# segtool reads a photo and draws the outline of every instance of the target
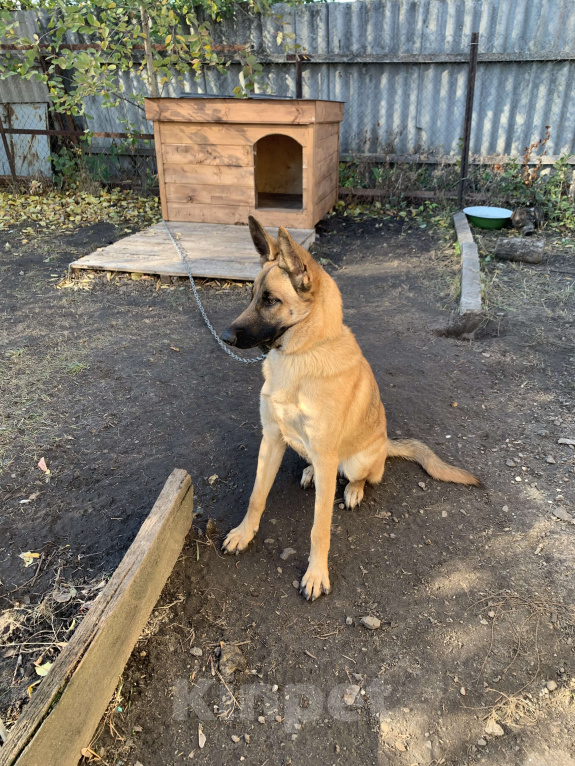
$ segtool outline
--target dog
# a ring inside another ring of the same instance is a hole
[[[221,335],[223,341],[238,348],[263,347],[268,353],[263,365],[264,383],[260,398],[262,433],[255,483],[244,520],[228,533],[221,548],[227,553],[237,554],[247,548],[257,531],[267,498],[288,445],[308,461],[301,480],[303,489],[315,483],[316,495],[309,564],[300,584],[300,592],[308,601],[330,592],[328,561],[331,521],[338,473],[348,478],[343,498],[348,509],[354,509],[362,501],[365,483],[378,484],[382,478],[387,457],[400,457],[419,463],[430,476],[438,480],[477,486],[481,482],[472,473],[444,462],[424,443],[411,439],[388,439],[385,411],[374,375],[351,331],[343,322],[342,299],[336,283],[307,250],[295,242],[285,228],[279,228],[277,240],[271,237],[257,220],[250,215],[249,228],[255,247],[261,258],[262,269],[255,281],[249,306]]]

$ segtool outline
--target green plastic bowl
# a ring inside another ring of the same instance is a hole
[[[480,228],[493,230],[502,228],[506,222],[512,215],[512,211],[507,209],[494,207],[481,206],[475,207],[466,207],[463,211],[471,223]]]

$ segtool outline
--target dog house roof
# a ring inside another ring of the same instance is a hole
[[[241,99],[233,97],[188,94],[178,98],[145,98],[146,119],[159,122],[187,122],[273,124],[293,125],[302,124],[340,122],[343,118],[344,102],[308,99],[293,99],[264,96]]]
[[[232,99],[236,101],[264,100],[287,101],[318,101],[318,99],[308,99],[304,98],[298,99],[286,96],[263,94],[251,94],[244,98],[240,99],[232,94],[222,95],[184,93],[179,96],[179,98],[196,99]],[[330,99],[329,102],[334,103],[346,103],[344,102]]]

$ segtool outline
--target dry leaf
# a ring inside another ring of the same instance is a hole
[[[44,457],[42,457],[36,466],[46,474],[50,474],[50,470],[48,468]]]
[[[77,595],[76,589],[71,585],[63,585],[57,590],[52,593],[52,597],[56,602],[61,603],[65,603],[69,601]]]
[[[44,677],[48,674],[53,664],[52,662],[47,662],[43,664],[35,667],[35,670],[38,676]]]
[[[208,479],[210,486],[213,486],[216,481],[220,477],[216,474],[212,474]]]
[[[34,560],[40,557],[39,553],[27,551],[18,555],[24,562],[25,567],[31,566],[34,562]]]
[[[204,733],[203,732],[201,724],[199,724],[198,729],[198,743],[201,750],[205,745],[206,741],[206,737]]]
[[[180,349],[179,348],[174,346],[170,346],[170,349],[175,351],[178,352],[179,352]]]

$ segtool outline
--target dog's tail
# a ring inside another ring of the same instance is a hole
[[[442,460],[428,447],[420,441],[412,439],[389,439],[387,445],[387,457],[399,457],[419,463],[432,478],[443,481],[478,486],[482,483],[479,478],[464,469],[447,464]]]

